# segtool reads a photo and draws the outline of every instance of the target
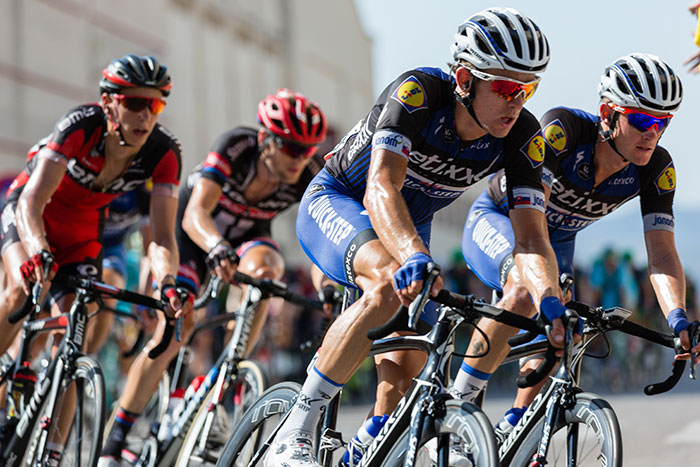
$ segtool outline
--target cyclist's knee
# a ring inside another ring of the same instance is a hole
[[[535,313],[535,309],[531,297],[527,289],[521,284],[506,285],[503,297],[499,303],[499,306],[512,311],[518,314],[529,316]]]
[[[389,277],[375,282],[371,286],[364,289],[362,297],[359,299],[366,303],[364,309],[368,312],[385,314],[387,315],[382,317],[388,319],[396,310],[400,302],[394,291],[393,283]]]

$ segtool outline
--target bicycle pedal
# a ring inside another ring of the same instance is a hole
[[[332,453],[339,449],[344,448],[348,445],[344,442],[342,438],[342,433],[332,429],[326,428],[323,433],[320,439],[319,448],[320,451],[325,451],[329,453]]]

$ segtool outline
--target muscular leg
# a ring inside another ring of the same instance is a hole
[[[278,251],[264,244],[254,246],[247,250],[240,260],[238,270],[252,277],[260,279],[281,279],[284,272],[284,260]],[[266,321],[269,300],[264,300],[259,303],[251,328],[248,346],[246,352],[246,357],[250,354],[256,343]]]
[[[399,401],[407,391],[414,377],[418,374],[425,364],[428,355],[420,351],[396,351],[375,356],[375,361],[377,368],[378,382],[376,400],[373,415],[382,415],[391,413],[397,405]]]

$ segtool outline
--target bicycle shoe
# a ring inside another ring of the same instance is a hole
[[[459,441],[451,437],[449,453],[449,467],[473,467],[473,463],[468,454],[464,452]],[[437,465],[438,458],[437,447],[437,438],[431,438],[422,448],[426,450],[432,465]]]
[[[269,449],[268,453],[264,459],[263,467],[321,467],[315,458],[312,437],[306,433],[300,432],[293,432],[285,439],[273,442]]]

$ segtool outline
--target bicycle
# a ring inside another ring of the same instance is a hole
[[[220,450],[230,435],[230,429],[241,416],[243,412],[266,388],[266,379],[263,372],[256,363],[244,358],[248,343],[253,320],[260,301],[275,296],[292,303],[311,308],[321,309],[323,305],[318,300],[311,300],[294,293],[283,282],[267,279],[257,279],[236,271],[234,279],[237,283],[249,285],[239,307],[235,312],[221,314],[198,325],[179,353],[174,365],[172,375],[166,372],[150,405],[155,420],[160,422],[149,428],[146,441],[140,449],[133,454],[132,464],[136,466],[168,466],[209,465],[216,462]],[[190,399],[183,400],[184,410],[173,417],[165,416],[172,391],[185,386],[186,380],[185,366],[190,356],[189,346],[199,332],[224,325],[235,319],[235,327],[222,352]],[[195,304],[195,308],[200,308],[217,296],[221,280],[217,277],[210,280],[205,290]]]
[[[471,296],[463,296],[444,290],[430,299],[441,304],[437,322],[427,334],[384,338],[395,331],[420,329],[418,318],[428,299],[428,291],[440,271],[436,264],[430,264],[427,269],[428,275],[423,290],[409,308],[402,307],[386,324],[369,332],[368,338],[375,340],[369,355],[403,349],[423,350],[428,356],[427,362],[365,453],[359,465],[366,466],[432,465],[424,444],[437,437],[437,465],[447,466],[452,442],[459,442],[477,467],[498,466],[495,436],[489,420],[476,405],[452,398],[445,390],[449,368],[449,361],[454,352],[454,332],[463,324],[474,324],[482,315],[509,325],[539,333],[546,332],[539,323],[492,306]],[[267,390],[242,417],[229,440],[217,465],[221,467],[259,465],[299,393],[300,387],[297,383],[283,382]],[[341,394],[337,394],[326,409],[317,431],[318,461],[324,467],[332,465],[333,453],[347,445],[335,428]],[[344,310],[354,298],[346,288],[343,305]]]
[[[680,340],[674,336],[657,332],[627,320],[631,312],[619,307],[608,309],[591,307],[579,302],[569,302],[566,307],[575,311],[565,317],[568,321],[561,365],[551,384],[540,393],[530,405],[518,423],[499,445],[499,459],[502,466],[527,466],[534,467],[563,465],[590,466],[622,466],[622,441],[620,427],[613,408],[601,396],[583,390],[577,386],[583,357],[593,341],[612,330],[620,331],[680,351]],[[530,375],[518,377],[518,385],[522,387],[532,380],[539,380],[550,372],[556,361],[553,350],[545,341],[522,345],[534,336],[526,333],[509,339],[511,350],[504,364],[529,356],[538,354],[547,349],[545,360]],[[644,391],[648,396],[668,391],[678,382],[686,364],[684,360],[675,360],[671,374],[665,381],[647,386]],[[575,347],[572,337],[576,314],[585,320],[581,345]],[[700,337],[700,330],[696,323],[690,331],[694,344]]]
[[[62,438],[60,417],[62,404],[74,400],[76,408],[70,424],[67,440],[61,459],[62,465],[96,465],[102,445],[102,429],[104,424],[105,398],[104,380],[98,363],[81,352],[89,318],[100,311],[90,314],[86,304],[94,302],[101,303],[102,297],[109,297],[163,311],[167,309],[165,302],[124,290],[84,277],[59,274],[51,282],[75,289],[76,295],[68,312],[55,317],[38,319],[34,317],[41,309],[40,297],[42,288],[38,283],[34,286],[32,296],[27,299],[22,307],[9,316],[10,322],[15,323],[29,315],[33,315],[23,323],[20,347],[17,357],[13,359],[6,352],[1,359],[3,363],[0,369],[0,384],[7,383],[7,400],[11,403],[14,370],[30,364],[30,343],[36,334],[65,329],[65,334],[56,353],[38,376],[34,390],[28,402],[18,409],[17,416],[9,417],[3,431],[1,445],[1,459],[7,467],[19,465],[31,466],[44,464],[47,444],[51,438]],[[75,396],[66,393],[75,386]]]

